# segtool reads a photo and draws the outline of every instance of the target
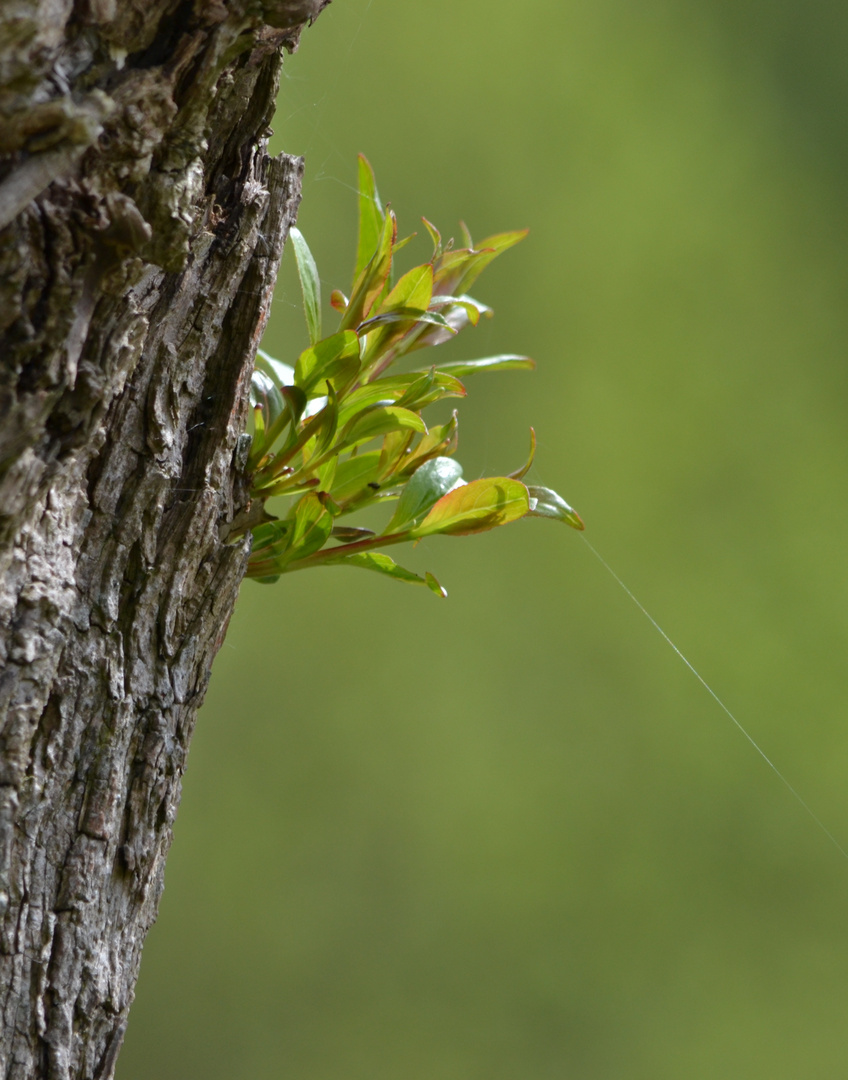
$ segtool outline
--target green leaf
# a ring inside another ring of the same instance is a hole
[[[404,341],[401,352],[405,353],[417,349],[424,349],[439,345],[455,336],[468,326],[476,326],[480,321],[480,315],[491,315],[493,310],[471,296],[434,296],[430,302],[430,310],[442,315],[446,326],[421,326],[413,340]]]
[[[529,512],[529,498],[527,488],[520,482],[504,477],[475,480],[442,496],[421,523],[410,531],[410,538],[416,538],[435,534],[464,535],[488,530],[521,518]]]
[[[530,505],[529,516],[551,518],[562,521],[578,530],[583,530],[585,526],[578,513],[554,491],[545,487],[527,485],[530,498]]]
[[[389,432],[383,439],[378,472],[376,479],[382,483],[388,480],[388,486],[391,487],[397,480],[391,481],[392,475],[399,466],[401,462],[405,462],[410,457],[409,448],[418,434],[412,430]],[[429,439],[429,433],[421,438]],[[413,470],[415,466],[410,468],[409,475]],[[422,458],[419,464],[426,459]]]
[[[430,304],[433,288],[433,267],[429,262],[413,268],[402,276],[389,293],[378,310],[377,314],[404,309],[413,309],[419,311],[426,311]]]
[[[470,248],[459,249],[445,252],[436,264],[435,275],[435,283],[440,293],[459,294],[468,290],[479,275],[499,254],[520,241],[527,235],[527,230],[518,230],[510,232],[494,235],[479,243],[476,249]]]
[[[359,339],[354,331],[341,331],[312,345],[300,354],[294,370],[294,381],[308,394],[320,381],[334,380],[341,384],[348,384],[359,370]]]
[[[461,483],[462,467],[455,459],[447,457],[435,457],[426,462],[415,471],[406,484],[398,502],[394,515],[383,531],[384,535],[404,531],[421,519],[440,498]]]
[[[372,451],[356,455],[339,462],[334,482],[330,490],[331,497],[338,503],[342,505],[357,496],[368,484],[376,481],[380,460],[380,451]]]
[[[402,276],[369,318],[357,327],[357,332],[369,334],[363,354],[363,361],[366,366],[420,323],[431,323],[435,320],[448,333],[449,328],[441,315],[428,312],[433,285],[433,267],[428,263],[414,268]]]
[[[410,307],[404,307],[391,311],[383,312],[358,325],[357,330],[361,333],[370,333],[377,328],[386,326],[390,324],[408,324],[408,329],[418,324],[432,324],[446,331],[449,337],[456,333],[450,326],[445,317],[438,313]],[[369,344],[369,353],[374,354],[378,349]],[[395,330],[392,336],[399,336]]]
[[[376,406],[364,412],[349,422],[340,439],[340,444],[347,448],[389,432],[404,429],[410,429],[422,432],[427,430],[425,423],[417,414],[409,410],[392,405]]]
[[[291,537],[292,524],[291,520],[281,521],[277,520],[263,523],[254,529],[252,535],[251,557],[252,561],[260,554],[264,557],[276,554],[281,554],[289,544]]]
[[[330,492],[334,484],[339,462],[338,456],[333,456],[315,471],[318,482],[319,491]]]
[[[303,297],[305,315],[311,343],[316,344],[321,338],[321,304],[320,281],[315,261],[303,236],[297,228],[292,226],[289,234],[293,244]]]
[[[426,571],[425,576],[425,580],[428,587],[440,598],[447,598],[448,594],[446,589],[441,585],[432,573]]]
[[[291,431],[287,440],[293,441],[295,437],[296,429],[307,403],[306,395],[300,388],[287,385],[282,387],[281,394],[284,405],[283,409],[269,427],[265,429],[261,443],[257,440],[256,445],[252,448],[248,464],[249,469],[254,471],[266,453],[271,453],[274,445],[287,426],[291,425]],[[288,441],[276,456],[279,460],[285,452]],[[262,470],[263,475],[268,466],[269,462]]]
[[[339,411],[338,397],[331,382],[327,382],[327,388],[328,392],[327,403],[323,410],[314,419],[322,421],[311,434],[316,437],[316,444],[313,456],[320,456],[329,448],[337,432]]]
[[[482,371],[527,370],[533,370],[536,366],[534,361],[528,357],[514,354],[503,354],[495,356],[468,361],[456,361],[438,364],[438,370],[450,373],[459,378]]]
[[[356,261],[353,278],[357,279],[376,251],[384,223],[385,217],[377,188],[373,170],[365,155],[359,154],[358,159],[359,191],[359,229]]]
[[[294,526],[290,546],[287,553],[290,559],[300,559],[320,549],[329,537],[333,526],[333,518],[317,494],[310,492],[300,498],[293,513]]]
[[[531,440],[530,451],[528,458],[524,465],[518,470],[509,474],[510,479],[521,480],[526,474],[532,466],[535,457],[536,449],[536,437],[534,428],[530,426],[530,436]]]
[[[393,248],[397,234],[397,223],[394,215],[390,210],[386,215],[376,252],[361,271],[354,284],[351,297],[340,324],[340,329],[355,329],[368,315],[381,294],[390,274]]]
[[[387,554],[376,552],[361,552],[327,559],[324,565],[344,565],[355,566],[377,572],[401,582],[418,585],[425,585],[440,597],[446,597],[447,593],[439,584],[433,575],[428,573],[423,577],[398,565]]]
[[[272,459],[264,465],[253,481],[255,489],[264,493],[264,497],[269,497],[268,488],[279,480],[280,470],[287,466],[296,453],[303,448],[311,439],[315,439],[310,457],[323,452],[329,445],[336,432],[338,423],[338,401],[332,385],[328,383],[328,397],[326,405],[302,426],[299,432],[293,427],[292,435]],[[297,394],[305,404],[306,398],[304,392],[298,387],[285,387],[283,393],[286,399]],[[274,494],[283,493],[275,489]]]
[[[391,471],[396,473],[397,478],[409,476],[425,461],[440,455],[450,455],[456,451],[458,440],[458,422],[456,409],[446,424],[431,427],[409,454],[403,457],[396,458]]]
[[[373,530],[361,527],[345,526],[334,526],[331,532],[331,537],[346,543],[349,542],[356,542],[360,540],[367,539],[376,535]]]
[[[261,348],[257,349],[256,368],[271,376],[279,387],[288,386],[294,384],[294,369],[289,365],[273,357]]]
[[[438,229],[427,219],[423,217],[421,219],[425,226],[433,242],[434,247],[433,256],[434,261],[442,254],[442,244],[441,235]]]
[[[251,377],[249,396],[251,405],[255,408],[260,410],[264,428],[266,432],[285,408],[285,404],[282,393],[273,380],[264,371],[254,370]]]
[[[415,410],[447,397],[464,397],[466,392],[461,382],[453,376],[435,371],[432,381],[427,381],[432,370],[423,373],[412,372],[390,376],[367,383],[348,394],[340,410],[340,426],[344,425],[353,415],[378,402],[393,402]],[[426,382],[428,387],[426,393],[421,394]]]

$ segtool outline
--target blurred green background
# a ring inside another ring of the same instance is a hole
[[[848,865],[573,532],[550,522],[526,521],[480,537],[426,541],[401,561],[437,573],[450,599],[337,567],[284,578],[273,588],[246,582],[196,732],[159,921],[149,939],[118,1080],[495,1080],[583,1078],[830,1080],[845,1073],[848,1009]],[[512,470],[524,460],[531,422],[541,444],[531,479],[559,489],[586,519],[588,536],[844,845],[848,840],[846,692],[848,287],[848,8],[843,2],[531,0],[522,5],[488,0],[335,0],[286,63],[274,146],[307,156],[301,224],[329,289],[348,286],[355,246],[355,153],[367,153],[406,233],[423,213],[450,235],[462,217],[476,235],[529,225],[530,238],[486,272],[474,291],[497,317],[449,346],[455,359],[513,350],[536,357],[538,372],[476,377],[460,410],[460,457],[468,478]],[[265,347],[287,360],[307,344],[291,252],[287,252]]]

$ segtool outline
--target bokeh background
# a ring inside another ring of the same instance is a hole
[[[158,923],[149,939],[118,1080],[514,1080],[532,1078],[815,1080],[845,1075],[848,1046],[848,864],[573,532],[557,524],[533,520],[475,538],[429,540],[401,561],[434,571],[451,592],[448,601],[356,570],[324,568],[265,587],[246,582],[198,724]],[[531,422],[541,444],[531,479],[559,489],[586,519],[587,535],[843,844],[848,844],[847,614],[848,332],[848,7],[840,0],[653,0],[649,1],[335,0],[288,61],[275,124],[275,147],[307,155],[301,222],[329,291],[348,284],[355,246],[355,153],[365,151],[406,232],[425,214],[449,235],[463,217],[475,235],[529,225],[530,237],[483,275],[474,292],[497,310],[495,319],[448,346],[457,358],[523,351],[538,359],[537,373],[477,376],[460,408],[460,457],[468,478],[512,470],[524,460]],[[287,253],[265,347],[288,360],[307,344],[291,253]]]

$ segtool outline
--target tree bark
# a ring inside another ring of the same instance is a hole
[[[265,153],[283,46],[294,48],[301,29],[329,0],[4,0],[0,6],[0,767],[0,1072],[1,1080],[107,1080],[112,1077],[136,980],[144,936],[155,918],[189,739],[246,565],[250,540],[228,541],[230,524],[247,506],[245,426],[252,360],[269,311],[281,250],[300,198],[301,160]]]

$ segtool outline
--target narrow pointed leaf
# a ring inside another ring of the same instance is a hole
[[[536,448],[536,437],[534,428],[531,425],[530,430],[531,443],[529,456],[524,466],[512,473],[508,474],[510,478],[520,480],[524,477],[531,467],[535,458]]]
[[[271,376],[279,387],[288,386],[294,384],[294,369],[289,365],[273,357],[262,349],[257,349],[256,368]]]
[[[343,505],[361,493],[369,483],[376,482],[380,460],[380,451],[372,451],[342,460],[337,467],[336,474],[330,493],[333,499],[338,503]]]
[[[438,370],[446,372],[460,378],[479,372],[488,371],[521,370],[533,370],[536,366],[534,361],[528,357],[514,354],[503,354],[495,356],[467,361],[455,361],[437,364]]]
[[[347,448],[394,430],[410,429],[422,432],[427,430],[424,421],[416,414],[409,410],[390,405],[374,407],[351,421],[343,433],[340,441]]]
[[[261,456],[260,451],[271,453],[277,440],[287,427],[292,427],[289,435],[273,461],[263,466],[261,475],[273,475],[276,471],[276,467],[285,463],[283,459],[289,445],[295,442],[297,426],[307,403],[306,396],[300,388],[288,385],[283,387],[281,393],[285,407],[265,432],[263,447],[252,452],[250,462],[255,467]]]
[[[388,279],[391,268],[393,246],[396,239],[397,223],[394,215],[390,210],[386,215],[377,248],[369,262],[363,267],[355,282],[351,297],[340,324],[340,329],[354,329],[369,315],[373,306],[382,293]]]
[[[409,307],[405,307],[392,311],[388,311],[372,317],[359,325],[356,330],[361,333],[369,333],[378,328],[390,325],[407,324],[410,328],[418,324],[428,324],[436,326],[446,331],[449,336],[454,336],[456,332],[450,326],[446,318],[438,313]],[[373,345],[369,351],[375,352]]]
[[[310,492],[301,498],[294,511],[294,526],[290,546],[287,553],[290,558],[300,559],[320,549],[328,538],[333,526],[333,518],[317,494]]]
[[[578,530],[583,530],[585,526],[578,513],[554,491],[545,487],[535,486],[528,486],[531,503],[530,516],[544,517],[559,520]]]
[[[421,519],[440,498],[461,483],[462,467],[455,459],[447,457],[436,457],[422,464],[413,474],[404,487],[393,516],[383,532],[387,534],[403,531]]]
[[[456,451],[458,443],[458,421],[456,409],[446,424],[432,427],[428,433],[424,435],[410,453],[396,460],[395,466],[392,470],[398,479],[410,475],[424,462],[439,455],[452,455]]]
[[[469,248],[455,250],[445,253],[437,263],[435,277],[435,285],[440,293],[460,294],[467,291],[479,275],[499,254],[520,241],[527,235],[527,230],[518,230],[511,232],[494,235],[478,243],[476,250]]]
[[[294,370],[295,383],[308,394],[319,382],[339,378],[343,381],[348,381],[359,370],[359,339],[354,331],[341,331],[312,345],[301,353]]]
[[[380,305],[377,314],[404,309],[414,309],[422,312],[429,307],[433,289],[433,268],[431,264],[427,263],[413,268],[402,276],[388,294],[384,302]]]
[[[424,385],[421,381],[432,369],[426,372],[411,372],[390,376],[367,383],[347,395],[340,409],[340,425],[343,426],[355,414],[380,401],[392,401],[397,404],[412,408],[411,401],[420,401],[419,408],[446,397],[463,397],[467,394],[461,382],[454,376],[435,371],[431,387],[423,399],[418,391],[412,392],[417,385],[419,389]]]
[[[356,262],[353,277],[355,281],[376,251],[383,227],[385,217],[377,188],[373,170],[366,157],[360,154],[358,158],[359,192],[359,229]]]
[[[426,571],[425,576],[425,580],[428,587],[440,598],[447,598],[448,594],[446,589],[441,585],[432,573]]]
[[[292,226],[289,234],[293,245],[302,291],[305,315],[311,343],[316,344],[321,338],[321,305],[320,282],[316,264],[304,237],[296,227]]]
[[[421,524],[410,530],[410,536],[414,538],[435,534],[464,535],[485,531],[521,518],[529,512],[529,498],[527,488],[520,482],[504,477],[477,480],[455,489],[442,497],[432,508]]]
[[[249,396],[251,405],[260,410],[265,431],[269,429],[280,414],[285,408],[284,398],[280,390],[271,377],[261,370],[254,370],[251,377]]]
[[[433,242],[434,247],[433,258],[438,258],[442,252],[442,244],[441,235],[438,229],[427,219],[423,217],[421,219],[425,226]]]
[[[355,566],[377,572],[401,582],[417,585],[425,585],[438,595],[445,598],[447,594],[430,573],[424,577],[406,569],[394,562],[388,555],[378,552],[361,552],[335,558],[326,559],[325,565],[342,565]]]
[[[264,523],[253,529],[252,539],[251,560],[255,560],[257,556],[265,557],[272,552],[278,554],[282,553],[291,541],[292,521],[288,520],[282,521],[278,520]]]
[[[345,542],[355,542],[363,539],[367,539],[376,535],[373,530],[361,527],[343,526],[334,526],[331,532],[332,538]]]

